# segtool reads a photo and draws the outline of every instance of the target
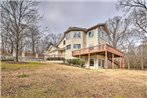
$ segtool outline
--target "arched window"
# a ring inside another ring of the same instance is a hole
[[[92,31],[88,32],[88,36],[91,37],[95,36],[94,35],[94,32],[90,32]]]

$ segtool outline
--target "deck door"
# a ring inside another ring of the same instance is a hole
[[[94,59],[92,57],[90,60],[90,67],[94,67]]]
[[[98,59],[98,68],[101,68],[102,66],[101,59]]]
[[[105,63],[103,59],[98,59],[98,68],[103,68],[104,67],[104,63]]]

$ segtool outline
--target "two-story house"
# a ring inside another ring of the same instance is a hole
[[[109,43],[109,39],[108,35],[110,35],[110,34],[107,28],[106,24],[98,24],[96,25],[91,27],[86,29],[86,28],[73,27],[69,27],[64,33],[64,35],[60,42],[59,42],[57,46],[52,45],[48,50],[46,54],[46,58],[48,58],[53,57],[51,58],[61,57],[65,59],[65,60],[72,59],[81,59],[85,61],[85,67],[88,68],[96,69],[101,68],[114,68],[116,64],[120,68],[124,67],[124,56],[123,52],[119,51],[119,50],[112,47]]]

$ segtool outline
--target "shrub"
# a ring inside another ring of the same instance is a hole
[[[81,60],[78,61],[80,67],[84,67],[85,61]]]
[[[69,65],[72,65],[80,67],[84,67],[85,61],[84,61],[80,59],[68,59],[67,62]]]
[[[68,59],[67,62],[70,66],[72,63],[72,59]]]
[[[14,61],[15,58],[11,56],[1,56],[0,59],[2,61]]]

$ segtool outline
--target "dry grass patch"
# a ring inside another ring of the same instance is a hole
[[[109,69],[107,71],[103,69],[99,70],[92,70],[68,66],[61,64],[46,63],[45,66],[30,68],[21,68],[17,70],[3,70],[2,68],[2,97],[5,98],[14,98],[12,97],[19,98],[147,98],[147,72],[145,71],[139,71],[121,70],[117,69],[113,70]],[[29,75],[28,77],[23,78],[19,78],[16,76],[24,74]]]

